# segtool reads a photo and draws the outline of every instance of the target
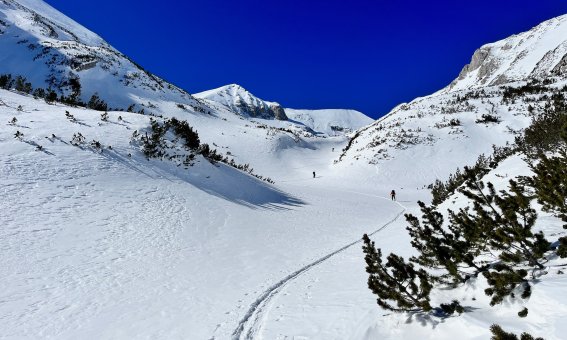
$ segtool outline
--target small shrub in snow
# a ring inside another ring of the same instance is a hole
[[[510,333],[505,332],[499,325],[495,324],[493,324],[490,328],[492,335],[491,340],[518,340],[518,338],[516,334]],[[520,340],[543,340],[543,338],[537,337],[539,338],[535,338],[530,334],[523,332],[520,337]]]
[[[33,93],[32,93],[35,98],[45,98],[46,94],[46,93],[45,89],[42,88],[38,88],[34,90]]]
[[[85,137],[79,132],[75,134],[74,134],[70,142],[72,145],[77,146],[84,144],[85,140]]]
[[[444,314],[448,315],[453,315],[454,313],[463,314],[465,310],[457,300],[453,300],[450,304],[440,304],[440,308]]]
[[[101,120],[105,122],[109,121],[108,120],[108,112],[103,112],[105,113],[101,113]]]
[[[525,306],[521,311],[518,312],[518,316],[524,318],[522,317],[526,317],[528,314],[528,310]]]
[[[15,90],[19,92],[27,93],[28,94],[32,92],[33,90],[32,83],[28,82],[26,78],[22,76],[17,76],[15,80],[14,87]]]
[[[482,114],[480,118],[475,121],[477,123],[497,123],[501,122],[500,118],[496,115],[490,114]]]
[[[180,121],[174,117],[167,122],[173,127],[175,134],[185,140],[185,146],[191,149],[195,149],[199,147],[200,143],[199,137],[196,131],[194,131],[192,127],[185,121]]]
[[[13,86],[13,82],[14,82],[13,78],[11,74],[2,74],[4,75],[0,75],[0,88],[8,90],[9,89]]]
[[[91,97],[87,105],[88,108],[99,111],[107,111],[108,109],[108,105],[99,97],[98,93],[94,93]]]
[[[95,140],[94,139],[91,143],[91,147],[98,151],[102,151],[102,146],[100,142]]]
[[[50,89],[45,99],[47,103],[52,103],[56,101],[57,101],[57,93]]]
[[[74,116],[68,111],[65,111],[65,114],[66,118],[72,122],[76,122],[76,120]]]
[[[562,258],[567,258],[567,237],[562,237],[558,239],[559,244],[557,248],[557,255]]]

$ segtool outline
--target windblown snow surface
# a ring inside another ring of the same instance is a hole
[[[10,91],[0,91],[0,338],[13,339],[416,339],[489,339],[489,326],[496,322],[508,331],[527,332],[549,339],[565,339],[567,310],[566,279],[557,273],[561,262],[551,261],[547,273],[534,287],[531,299],[490,307],[483,291],[485,283],[480,279],[454,291],[434,290],[432,304],[459,299],[469,312],[445,319],[421,314],[394,314],[380,309],[366,285],[367,277],[360,239],[367,232],[385,254],[393,251],[407,258],[414,253],[410,245],[403,213],[419,214],[417,200],[430,201],[428,185],[436,179],[443,180],[458,167],[473,164],[480,153],[490,154],[493,145],[503,145],[514,140],[514,132],[527,127],[532,119],[524,102],[502,104],[502,88],[493,83],[480,95],[461,100],[472,92],[463,85],[397,107],[384,118],[347,136],[326,134],[305,122],[244,117],[221,103],[198,101],[174,89],[163,95],[145,96],[146,90],[126,90],[120,100],[132,95],[134,102],[156,105],[154,112],[185,120],[198,131],[201,140],[241,164],[249,163],[257,174],[274,179],[274,186],[222,164],[212,164],[198,155],[194,165],[186,168],[166,160],[147,160],[131,137],[134,131],[146,131],[151,117],[127,112],[109,112],[108,121],[101,120],[101,112],[55,105]],[[528,165],[519,157],[511,157],[486,177],[501,189],[517,174],[528,174]],[[76,25],[39,1],[20,2],[60,25]],[[566,235],[557,220],[542,211],[538,226],[552,239]],[[16,11],[15,1],[4,1],[10,23],[30,14]],[[488,111],[502,118],[498,125],[475,122]],[[457,194],[440,207],[455,209],[467,203]],[[79,132],[87,139],[85,145],[75,146],[69,141]],[[97,43],[98,37],[82,32],[79,43]],[[333,115],[313,114],[324,127]],[[544,99],[535,96],[530,104],[541,110]],[[515,314],[526,305],[530,314],[522,320]],[[559,66],[558,71],[557,89],[566,84]],[[393,188],[399,194],[397,203],[386,197]],[[545,60],[561,63],[555,53]],[[93,140],[101,143],[102,151],[90,145]],[[526,80],[512,78],[518,87]],[[459,119],[459,125],[450,125],[451,119]],[[350,125],[357,120],[342,117]],[[66,110],[76,118],[68,120]]]
[[[269,147],[252,147],[242,138],[240,151],[231,150],[244,158],[261,159],[270,156],[270,161],[261,161],[258,172],[272,177],[279,184],[274,186],[222,165],[214,166],[202,159],[187,170],[159,161],[147,161],[130,141],[131,132],[146,128],[150,117],[124,112],[110,112],[108,122],[101,121],[99,112],[47,104],[6,91],[0,91],[1,151],[2,203],[0,248],[2,252],[0,307],[1,335],[7,338],[161,338],[222,339],[231,338],[249,310],[264,293],[284,288],[275,284],[304,267],[312,272],[325,262],[312,264],[359,239],[362,234],[379,229],[403,211],[402,205],[385,200],[387,188],[373,189],[344,184],[331,167],[333,156],[331,149],[337,142],[327,138],[302,148],[289,137],[289,149],[281,139],[266,145],[280,148],[277,153]],[[101,153],[87,144],[79,148],[70,144],[73,134],[80,132],[89,141],[98,140],[104,145]],[[210,135],[215,129],[220,137],[224,120],[208,118]],[[335,255],[352,250],[360,256],[357,243]],[[282,283],[289,286],[306,271]],[[75,123],[65,118],[65,110],[74,115]],[[17,130],[24,134],[20,141],[13,137]],[[362,278],[359,293],[367,295]],[[257,129],[240,127],[251,135]],[[262,317],[269,317],[268,309],[262,309]],[[15,116],[18,123],[7,124]],[[262,308],[273,308],[271,302]]]
[[[202,138],[205,142],[216,136],[221,150],[231,150],[239,159],[254,160],[256,171],[277,181],[272,186],[239,171],[198,158],[196,165],[187,169],[162,161],[146,160],[135,145],[130,143],[132,131],[147,129],[150,117],[126,112],[110,112],[108,122],[101,121],[99,112],[45,103],[7,91],[0,91],[0,119],[1,222],[0,313],[2,338],[91,339],[299,339],[452,338],[465,329],[469,338],[487,339],[489,325],[496,320],[509,330],[526,330],[557,340],[566,330],[561,322],[566,313],[562,276],[550,275],[534,288],[534,296],[526,304],[531,311],[527,319],[517,319],[518,303],[489,308],[480,283],[457,292],[437,292],[433,301],[460,296],[471,312],[447,320],[387,313],[379,309],[367,287],[360,236],[368,232],[385,252],[394,251],[405,256],[412,253],[402,213],[416,211],[416,200],[429,200],[429,191],[416,185],[416,178],[433,178],[432,167],[391,161],[382,165],[353,166],[344,162],[333,163],[346,139],[320,138],[297,142],[290,137],[269,139],[264,129],[246,127],[251,122],[232,115],[234,122],[192,115],[185,117],[198,127],[205,119],[208,129]],[[494,178],[499,184],[528,168],[519,158],[503,163]],[[101,153],[87,144],[81,147],[70,145],[73,134],[80,132],[88,141],[99,140],[105,149]],[[228,123],[242,134],[238,144],[222,144]],[[411,158],[418,162],[425,162],[422,150],[416,147]],[[558,222],[543,214],[556,235],[561,229]],[[397,189],[399,202],[391,202],[386,196],[391,189]],[[64,117],[69,110],[77,120],[73,122]],[[20,141],[13,137],[17,130],[24,134]],[[449,169],[455,161],[452,157],[446,164]],[[483,139],[474,139],[480,148]],[[18,123],[8,124],[15,116]],[[464,164],[471,157],[462,156]]]

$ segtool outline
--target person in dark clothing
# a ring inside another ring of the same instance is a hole
[[[313,172],[313,178],[317,177],[316,176],[316,174],[314,170]]]
[[[395,201],[396,199],[396,194],[395,190],[392,190],[390,194],[391,198],[391,200]]]

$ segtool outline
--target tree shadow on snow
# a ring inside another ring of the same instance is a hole
[[[290,210],[295,207],[300,207],[308,203],[248,174],[221,163],[212,164],[202,158],[192,167],[177,166],[167,161],[154,160],[148,161],[135,154],[131,157],[125,156],[114,150],[105,150],[100,155],[110,160],[119,162],[127,168],[152,178],[158,178],[173,181],[181,180],[204,192],[220,198],[252,209],[279,210]]]
[[[290,210],[295,207],[306,205],[306,202],[285,192],[266,182],[260,180],[248,174],[226,165],[218,163],[214,165],[210,164],[202,164],[196,168],[191,167],[187,170],[182,168],[176,171],[176,176],[197,188],[212,195],[234,203],[248,207],[252,209],[279,210]],[[207,169],[206,173],[202,171]]]
[[[430,312],[425,312],[421,311],[417,312],[408,312],[409,316],[406,321],[407,324],[418,322],[421,326],[426,327],[428,326],[434,329],[440,324],[445,322],[445,320],[451,318],[455,317],[459,317],[459,314],[457,313],[451,315],[444,312],[439,308],[437,308]],[[467,306],[463,306],[465,313],[474,311],[479,308]]]

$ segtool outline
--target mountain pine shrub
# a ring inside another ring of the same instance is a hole
[[[81,145],[85,143],[85,137],[79,132],[75,134],[74,134],[71,141],[70,142],[72,145],[77,146]]]
[[[98,93],[94,93],[91,97],[88,103],[87,104],[87,108],[88,108],[99,111],[107,111],[108,109],[108,105],[99,97]]]
[[[447,272],[434,278],[434,280],[455,286],[466,281],[480,272],[488,270],[487,264],[477,259],[479,255],[486,251],[486,245],[484,241],[491,230],[487,226],[473,222],[451,213],[455,222],[445,226],[443,215],[436,211],[434,207],[427,207],[423,202],[419,202],[422,213],[422,222],[416,217],[410,214],[406,214],[406,219],[409,225],[407,229],[410,235],[412,246],[419,251],[419,255],[410,259],[414,263],[430,268],[442,268]]]
[[[170,119],[168,123],[172,126],[176,135],[184,139],[186,147],[190,149],[197,149],[200,144],[200,140],[197,132],[193,130],[193,128],[185,121],[180,121],[174,117]]]
[[[567,103],[563,94],[557,93],[552,95],[551,100],[546,103],[542,113],[533,118],[532,122],[529,127],[525,129],[523,136],[516,137],[516,143],[525,155],[532,159],[538,159],[540,154],[554,150],[564,143],[564,139],[561,137],[567,124]]]
[[[488,113],[486,114],[482,114],[480,118],[475,121],[478,124],[499,123],[501,122],[501,120],[497,115]]]
[[[367,271],[370,275],[368,283],[371,290],[379,297],[378,304],[384,308],[397,311],[420,310],[424,311],[431,310],[429,303],[429,293],[434,283],[448,284],[454,287],[481,273],[486,279],[489,286],[484,292],[491,297],[491,306],[501,303],[508,297],[525,299],[531,296],[531,280],[536,279],[536,274],[544,269],[545,253],[549,251],[551,245],[541,232],[531,231],[538,216],[530,204],[534,197],[527,195],[525,187],[514,180],[509,181],[509,189],[497,192],[491,183],[486,184],[481,180],[483,175],[466,168],[463,175],[466,180],[465,187],[460,189],[471,205],[456,212],[449,211],[449,222],[445,222],[442,214],[435,209],[419,202],[422,213],[421,219],[410,214],[406,215],[412,245],[419,253],[409,260],[422,268],[418,269],[395,254],[391,254],[384,265],[380,253],[365,234],[363,249],[366,255]],[[441,309],[446,312],[462,311],[462,307],[444,304]],[[437,275],[428,274],[423,267],[443,272]],[[406,276],[400,276],[400,272],[406,273]],[[412,287],[408,292],[404,287]],[[398,303],[395,307],[392,302]]]
[[[433,286],[429,275],[424,269],[417,269],[410,263],[405,262],[403,258],[394,254],[390,254],[387,258],[386,264],[383,262],[381,250],[376,248],[374,243],[366,234],[362,237],[364,242],[363,249],[365,256],[365,260],[367,265],[366,270],[369,275],[368,286],[371,291],[378,296],[377,303],[384,309],[395,311],[430,311],[432,308],[429,302],[429,295]]]
[[[525,332],[521,334],[520,338],[518,339],[517,335],[516,335],[512,333],[505,332],[499,325],[495,324],[493,324],[490,328],[492,334],[491,340],[544,340],[545,339],[539,337],[535,338],[531,335]]]
[[[553,156],[548,156],[544,153],[539,153],[539,161],[535,164],[531,166],[534,176],[523,178],[529,186],[534,189],[538,201],[542,206],[544,211],[548,211],[553,213],[565,223],[564,228],[567,229],[567,125],[563,125],[560,134],[560,142],[554,147],[555,153]]]

